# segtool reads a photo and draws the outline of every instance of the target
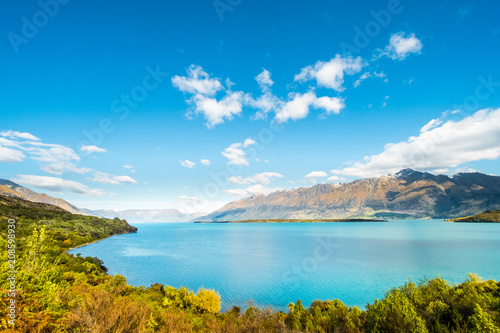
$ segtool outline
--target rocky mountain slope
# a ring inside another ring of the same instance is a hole
[[[81,210],[75,206],[62,199],[53,197],[48,195],[44,193],[38,193],[27,188],[19,185],[13,182],[8,180],[0,179],[0,194],[2,194],[11,197],[15,197],[19,198],[33,202],[54,205],[74,214],[88,215],[90,214]]]
[[[59,207],[66,211],[76,214],[97,216],[105,218],[113,218],[118,217],[121,219],[125,219],[131,223],[154,222],[186,222],[191,221],[204,214],[197,213],[193,214],[185,214],[176,209],[158,209],[150,210],[132,209],[120,211],[110,210],[92,210],[83,208],[79,208],[62,199],[53,197],[43,193],[38,193],[8,180],[0,179],[0,195],[14,198],[18,198],[37,203],[43,203]]]
[[[42,209],[48,211],[58,212],[63,213],[69,213],[62,208],[49,204],[32,202],[15,196],[11,196],[5,195],[0,188],[0,206],[16,207],[21,208],[33,208]]]
[[[302,219],[375,217],[380,218],[449,218],[472,215],[488,210],[500,209],[500,177],[476,173],[461,173],[451,177],[444,175],[437,175],[406,169],[394,175],[363,179],[343,184],[321,184],[310,187],[275,192],[266,196],[258,195],[232,202],[212,213],[197,220],[212,221],[282,218]]]

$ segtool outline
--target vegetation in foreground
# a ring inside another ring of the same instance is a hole
[[[493,210],[491,211],[486,211],[482,213],[475,215],[459,218],[451,219],[448,221],[457,222],[493,222],[500,223],[500,210]]]
[[[15,329],[9,326],[7,320],[8,285],[7,280],[8,263],[2,261],[0,299],[0,329],[9,332],[236,332],[500,332],[500,284],[495,281],[482,281],[472,274],[462,285],[454,286],[439,278],[423,281],[417,284],[411,282],[387,292],[384,298],[368,305],[366,311],[344,305],[341,301],[315,301],[306,310],[300,301],[290,303],[288,313],[259,308],[251,304],[243,311],[235,306],[228,312],[220,313],[220,297],[215,291],[202,289],[195,293],[184,288],[177,289],[155,283],[150,288],[129,286],[121,275],[108,276],[102,262],[96,258],[76,256],[65,253],[69,248],[100,239],[114,234],[135,231],[125,221],[94,218],[55,211],[11,205],[0,207],[0,225],[2,253],[7,253],[8,218],[16,219],[17,318]]]

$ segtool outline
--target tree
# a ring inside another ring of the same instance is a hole
[[[376,300],[373,305],[368,305],[367,316],[368,314],[368,325],[369,331],[376,333],[393,332],[403,332],[424,333],[428,332],[424,321],[417,313],[413,305],[406,296],[400,290],[396,289],[387,294],[384,299],[380,301]]]

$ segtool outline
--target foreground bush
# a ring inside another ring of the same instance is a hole
[[[353,332],[500,332],[500,284],[495,281],[483,281],[473,274],[461,285],[451,285],[438,277],[415,284],[411,280],[405,285],[387,292],[383,298],[367,305],[366,311],[345,305],[339,300],[315,301],[306,309],[300,300],[289,305],[287,313],[255,307],[251,303],[243,310],[235,306],[229,311],[220,313],[220,297],[216,291],[201,289],[196,293],[185,288],[178,289],[156,283],[149,288],[129,286],[121,275],[108,276],[102,262],[96,258],[76,256],[65,253],[69,247],[97,240],[118,233],[134,231],[126,222],[117,219],[112,220],[91,218],[57,212],[43,213],[24,208],[1,207],[1,211],[6,217],[0,217],[1,248],[3,254],[7,253],[7,218],[16,218],[19,232],[16,236],[17,304],[18,311],[15,329],[6,322],[8,293],[7,272],[9,268],[6,261],[2,262],[0,293],[0,330],[8,332],[124,332]]]

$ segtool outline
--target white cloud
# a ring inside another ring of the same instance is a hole
[[[87,168],[81,168],[77,167],[71,163],[65,162],[55,162],[57,163],[53,163],[41,166],[41,170],[50,174],[57,175],[61,175],[68,171],[80,174],[84,174],[89,172],[93,169]]]
[[[132,178],[128,176],[113,176],[113,178],[121,183],[130,183],[135,184],[138,182]]]
[[[212,78],[199,66],[192,65],[187,71],[187,76],[174,76],[171,83],[181,91],[192,95],[186,101],[191,107],[185,116],[202,115],[206,120],[206,127],[212,128],[227,121],[233,120],[235,116],[240,116],[245,106],[258,110],[252,118],[257,119],[265,119],[270,111],[274,111],[279,122],[302,119],[308,115],[310,106],[325,110],[326,114],[337,113],[344,107],[344,99],[336,97],[323,97],[317,98],[313,90],[304,94],[290,93],[286,99],[282,99],[271,93],[270,89],[274,83],[271,79],[271,73],[265,69],[255,78],[262,90],[262,95],[256,98],[249,93],[245,93],[241,91],[231,91],[232,82],[227,79],[225,88],[218,78]],[[338,56],[329,62],[319,62],[314,66],[303,68],[300,74],[296,75],[295,80],[304,81],[315,79],[321,87],[321,85],[333,88],[339,91],[343,90],[342,83],[345,74],[353,74],[361,70],[361,67],[365,65],[361,58],[344,57]],[[225,93],[222,97],[215,96],[220,92]]]
[[[387,76],[384,72],[376,73],[378,72],[373,72],[373,76],[378,78],[385,79],[385,80],[383,81],[388,82],[387,77]]]
[[[24,149],[23,146],[24,142],[12,140],[1,137],[0,138],[0,145],[2,145],[6,147],[9,147],[19,149]]]
[[[446,168],[426,171],[435,175],[446,175],[451,177],[459,173],[475,173],[480,172],[479,170],[465,166],[464,167],[448,169]]]
[[[450,169],[444,168],[443,169],[439,169],[431,170],[428,172],[436,175],[447,174],[450,172]]]
[[[256,99],[252,98],[249,94],[245,96],[245,104],[255,109],[259,110],[254,117],[256,119],[265,119],[268,113],[274,110],[278,109],[282,106],[284,102],[270,92],[266,92]]]
[[[268,188],[263,185],[259,184],[257,184],[248,187],[244,189],[232,189],[224,190],[225,193],[232,195],[236,197],[249,197],[247,196],[262,194],[267,195],[274,192],[279,191],[284,189],[282,188]]]
[[[30,158],[41,163],[41,169],[46,172],[56,175],[60,175],[67,171],[83,174],[89,172],[91,169],[79,167],[80,156],[73,149],[57,144],[48,144],[37,141],[32,141],[32,135],[27,133],[21,133],[14,131],[5,131],[0,139],[0,145],[4,148],[3,155],[5,160],[16,161],[22,160],[21,155],[31,156]],[[23,138],[29,138],[29,141]],[[10,136],[10,139],[5,138]]]
[[[250,177],[234,176],[229,178],[229,181],[234,184],[243,185],[248,185],[258,183],[256,184],[267,185],[271,183],[271,182],[277,178],[283,178],[284,176],[279,173],[275,172],[263,172]]]
[[[265,69],[263,69],[263,71],[255,78],[258,83],[260,87],[263,92],[268,91],[270,88],[274,83],[271,78],[271,76],[270,72]]]
[[[89,180],[93,182],[103,183],[104,184],[117,185],[121,185],[121,183],[131,183],[135,184],[138,182],[132,178],[128,176],[118,176],[105,173],[98,171],[94,173],[93,178],[86,178]]]
[[[354,58],[350,57],[343,57],[337,54],[336,57],[327,62],[319,61],[313,66],[308,66],[302,69],[299,74],[295,75],[295,81],[305,82],[311,80],[316,80],[318,86],[329,88],[338,91],[342,91],[345,89],[342,85],[344,81],[344,74],[351,75],[360,72],[365,63],[361,57]]]
[[[229,178],[229,182],[239,185],[250,185],[245,188],[239,189],[232,189],[224,190],[224,192],[237,197],[244,197],[257,194],[267,194],[283,189],[281,188],[269,188],[267,187],[270,183],[278,178],[282,178],[285,177],[281,174],[276,172],[262,172],[254,175],[250,177],[234,176]]]
[[[262,172],[264,173],[259,173],[253,176],[252,178],[254,182],[263,185],[267,185],[272,181],[273,181],[277,178],[281,178],[285,177],[281,174],[276,172]]]
[[[252,190],[242,189],[227,189],[229,190],[224,190],[224,192],[233,196],[238,197],[246,197],[252,195],[250,192]]]
[[[252,138],[246,138],[243,143],[239,142],[232,144],[224,150],[221,154],[228,159],[228,164],[232,165],[243,166],[248,166],[249,164],[248,160],[246,156],[246,152],[242,149],[248,148],[256,143]]]
[[[9,130],[7,131],[0,132],[0,134],[1,136],[10,138],[15,139],[17,138],[27,140],[36,141],[40,141],[41,139],[29,133],[25,132],[21,132]]]
[[[404,79],[403,84],[406,84],[411,85],[413,83],[414,79],[415,78],[411,78],[407,81],[405,80]]]
[[[252,145],[256,144],[256,143],[253,139],[249,138],[245,139],[245,140],[243,144],[243,148],[247,148]]]
[[[467,167],[460,167],[462,168],[457,168],[452,171],[453,173],[448,175],[454,175],[460,173],[475,173],[479,172],[478,170],[473,168]]]
[[[296,120],[306,118],[309,112],[309,107],[316,100],[316,96],[314,92],[310,92],[303,94],[294,94],[293,99],[285,104],[283,108],[277,111],[276,115],[276,119],[280,122],[285,122],[289,120]]]
[[[206,166],[210,166],[211,165],[211,161],[207,159],[201,159],[200,163]]]
[[[392,59],[397,60],[402,60],[406,58],[409,54],[414,53],[419,54],[424,46],[419,39],[415,37],[414,33],[410,34],[407,38],[406,35],[403,31],[392,35],[391,36],[389,45],[383,50],[379,50],[380,54],[379,56],[387,56]]]
[[[191,99],[195,106],[194,112],[197,114],[202,114],[208,122],[206,124],[208,128],[212,128],[217,125],[222,123],[226,120],[230,121],[237,115],[241,114],[245,95],[241,92],[235,92],[227,91],[227,94],[222,99],[218,100],[215,98],[205,96],[200,94],[196,95]]]
[[[305,176],[305,178],[312,179],[319,178],[323,178],[328,176],[328,174],[326,172],[322,171],[313,171]]]
[[[241,149],[242,145],[242,143],[233,143],[222,152],[220,153],[229,160],[227,164],[242,166],[247,166],[249,165],[248,161],[246,157],[246,153]]]
[[[229,182],[240,185],[245,185],[250,183],[247,179],[241,176],[233,176],[229,178]]]
[[[128,169],[131,173],[135,173],[136,172],[135,168],[131,165],[123,165],[123,168]]]
[[[210,78],[210,75],[204,71],[201,66],[192,65],[187,71],[188,77],[174,76],[171,83],[178,89],[183,92],[194,95],[186,101],[193,106],[193,109],[187,113],[188,116],[193,113],[203,115],[207,121],[206,126],[210,128],[222,123],[226,120],[232,120],[234,116],[241,113],[245,96],[242,92],[235,92],[231,91],[232,82],[226,79],[227,89],[223,87],[219,79],[215,78]],[[219,101],[215,96],[217,92],[224,90],[226,95]]]
[[[373,72],[373,74],[370,72],[365,72],[360,76],[358,80],[356,80],[353,84],[354,87],[356,87],[360,86],[362,82],[368,78],[373,77],[384,79],[384,82],[388,82],[387,76],[384,72],[376,73],[378,72]]]
[[[82,145],[80,149],[82,151],[88,153],[86,154],[99,153],[103,153],[107,152],[107,150],[96,146],[95,145],[85,146],[87,145]]]
[[[344,99],[336,97],[328,97],[324,96],[316,99],[313,104],[314,107],[318,109],[323,109],[325,110],[327,114],[339,114],[341,110],[346,107],[345,106]]]
[[[101,197],[105,195],[112,195],[110,194],[98,189],[92,189],[80,183],[75,181],[71,181],[60,178],[43,176],[27,175],[18,175],[13,181],[20,184],[30,187],[34,187],[51,191],[60,193],[66,191],[77,194],[94,197]]]
[[[280,124],[289,120],[294,120],[294,121],[305,118],[309,114],[310,106],[312,106],[318,109],[324,109],[328,115],[332,113],[338,114],[345,106],[343,99],[336,97],[323,97],[317,98],[316,94],[312,91],[304,94],[292,94],[289,102],[285,103],[283,107],[276,112],[276,119]]]
[[[368,78],[372,76],[370,72],[366,72],[362,74],[359,78],[359,79],[355,81],[353,85],[354,87],[358,87],[361,83],[363,81]]]
[[[88,168],[78,167],[80,159],[79,155],[73,149],[60,145],[55,145],[39,143],[39,147],[29,147],[25,149],[29,154],[33,155],[32,159],[44,163],[41,168],[45,172],[56,175],[61,175],[67,171],[76,172],[74,173],[84,174],[92,170]]]
[[[185,204],[189,206],[196,206],[203,202],[204,201],[200,198],[194,196],[190,196],[183,195],[179,196],[179,200],[183,202]]]
[[[386,107],[387,105],[387,101],[389,100],[390,96],[385,96],[384,98],[384,102],[382,104],[382,108]]]
[[[5,147],[4,147],[0,145],[0,162],[5,163],[15,163],[20,162],[24,160],[25,156],[22,152],[18,150]]]
[[[44,143],[34,136],[28,133],[22,133],[15,131],[5,131],[0,133],[0,162],[21,162],[27,154],[31,159],[41,163],[40,167],[42,171],[55,175],[60,175],[68,171],[81,174],[90,173],[92,169],[78,166],[82,158],[72,149],[62,145]],[[18,178],[25,183],[59,192],[65,188],[72,192],[92,196],[99,196],[107,194],[99,190],[90,189],[84,185],[79,183],[65,180],[61,178],[25,175]],[[117,176],[111,175],[94,170],[93,178],[89,178],[91,181],[110,184],[131,183],[138,183],[129,176]],[[95,152],[103,152],[105,150],[95,146],[82,146],[81,149],[90,153]],[[133,167],[125,165],[124,167],[133,171]],[[40,186],[37,185],[37,181],[41,181]]]
[[[500,155],[500,109],[485,109],[477,112],[459,121],[448,121],[444,123],[428,126],[432,121],[428,123],[418,137],[410,137],[407,141],[387,144],[382,153],[367,157],[347,168],[331,170],[333,174],[346,176],[367,177],[377,176],[397,172],[402,169],[409,168],[423,171],[455,168],[465,163],[486,159],[491,160],[497,159]]]
[[[423,126],[420,131],[421,133],[426,132],[441,125],[444,121],[450,114],[452,115],[456,114],[460,112],[459,110],[451,110],[453,111],[448,110],[448,111],[443,112],[439,118],[433,119]]]
[[[192,94],[198,94],[210,96],[214,95],[219,91],[223,89],[223,87],[218,78],[210,78],[209,74],[205,72],[201,66],[197,66],[193,64],[187,71],[188,76],[186,77],[177,76],[177,75],[172,78],[172,82],[174,86],[178,88],[180,91]]]
[[[185,160],[180,162],[181,166],[183,166],[183,167],[191,169],[195,167],[196,163],[193,162],[188,160]]]
[[[421,128],[420,132],[423,133],[428,131],[436,127],[437,127],[443,123],[444,122],[440,119],[433,119],[430,121],[425,125]]]
[[[344,177],[341,177],[333,175],[326,179],[330,182],[341,182],[346,181],[348,180]]]

